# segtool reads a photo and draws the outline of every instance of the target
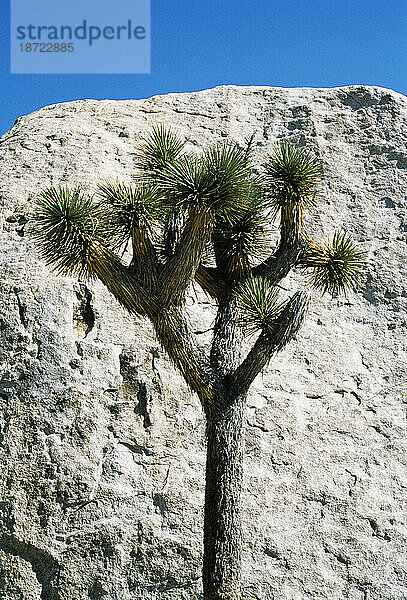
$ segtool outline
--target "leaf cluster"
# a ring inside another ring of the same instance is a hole
[[[201,280],[207,282],[208,289],[225,289],[241,283],[239,303],[246,315],[247,329],[259,328],[263,330],[272,322],[279,304],[275,293],[265,279],[251,279],[252,266],[258,264],[271,265],[274,257],[271,250],[270,209],[280,214],[281,242],[275,254],[284,259],[284,244],[292,231],[299,238],[303,224],[303,211],[315,206],[318,187],[323,173],[321,162],[307,150],[295,147],[285,141],[280,142],[265,159],[261,178],[256,174],[252,162],[252,139],[245,149],[229,141],[211,146],[200,154],[193,155],[185,151],[185,141],[169,128],[159,124],[141,143],[136,156],[137,176],[132,184],[108,181],[100,185],[94,198],[85,195],[79,188],[53,187],[43,191],[37,205],[36,235],[42,255],[59,273],[95,277],[101,269],[107,272],[109,262],[118,260],[113,252],[131,239],[133,246],[133,259],[134,273],[146,268],[152,271],[143,281],[158,282],[161,270],[171,266],[171,282],[182,280],[179,298],[183,297],[189,277],[194,277],[208,247],[217,265],[217,276],[223,278],[220,287],[209,281],[211,277],[209,270]],[[322,292],[339,293],[356,284],[363,264],[363,255],[346,234],[335,234],[334,239],[323,244],[308,242],[301,258],[301,265],[312,270],[312,284]]]
[[[151,133],[145,136],[139,146],[136,153],[136,162],[138,170],[146,177],[154,179],[154,176],[158,173],[168,164],[172,164],[183,155],[183,153],[186,141],[181,139],[172,129],[167,127],[163,124],[153,126]]]
[[[243,330],[245,334],[251,336],[261,331],[267,334],[271,331],[277,319],[286,304],[279,300],[277,288],[271,285],[265,277],[250,277],[238,286],[236,293],[236,300],[239,313],[238,323]]]
[[[253,193],[252,199],[247,202],[247,206],[239,211],[238,215],[232,220],[218,219],[213,234],[213,240],[216,251],[217,263],[222,266],[224,272],[229,273],[233,277],[239,278],[250,271],[252,266],[266,259],[271,250],[271,238],[273,229],[271,225],[267,209],[260,197]]]
[[[314,287],[323,293],[329,293],[332,295],[343,293],[350,289],[354,288],[360,277],[362,269],[365,263],[366,252],[358,250],[349,235],[345,232],[336,232],[331,240],[328,240],[322,244],[309,241],[301,261],[303,267],[312,268],[311,277],[311,281]]]
[[[214,146],[199,156],[185,154],[175,161],[166,163],[162,169],[155,174],[155,180],[162,195],[172,209],[187,210],[198,208],[220,217],[229,222],[233,221],[245,207],[251,195],[251,174],[245,151],[234,144],[226,143]]]
[[[276,214],[280,211],[282,225],[288,228],[297,222],[298,226],[302,226],[304,210],[315,208],[318,188],[323,176],[322,162],[307,149],[294,146],[284,139],[277,144],[264,162],[262,179],[265,192]]]
[[[47,262],[53,266],[57,273],[88,277],[95,277],[93,261],[96,255],[100,253],[109,235],[105,214],[101,207],[96,204],[78,188],[71,189],[62,186],[48,188],[42,192],[36,208],[36,229],[34,235],[37,241],[40,254]]]
[[[131,185],[122,183],[118,181],[108,181],[98,187],[97,194],[99,201],[98,210],[102,211],[106,224],[110,231],[110,237],[109,242],[112,247],[119,247],[123,244],[137,231],[142,231],[153,239],[162,219],[163,207],[161,199],[155,187],[151,183],[140,181]]]

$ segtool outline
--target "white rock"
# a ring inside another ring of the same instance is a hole
[[[0,595],[4,600],[31,599],[188,600],[201,598],[200,572],[204,475],[204,422],[198,402],[173,369],[145,320],[129,317],[99,283],[85,287],[68,278],[55,277],[38,257],[30,236],[32,204],[42,188],[59,183],[83,186],[91,192],[101,180],[114,177],[130,181],[136,144],[153,123],[166,122],[187,136],[192,149],[228,136],[243,144],[253,132],[259,157],[280,137],[313,147],[323,161],[326,178],[317,215],[308,224],[315,236],[324,237],[343,225],[368,252],[369,260],[360,294],[342,300],[315,297],[312,312],[297,341],[272,360],[267,370],[256,380],[248,414],[245,509],[245,598],[260,600],[407,600],[406,516],[406,324],[407,286],[406,268],[407,98],[387,89],[359,86],[330,89],[225,86],[197,93],[174,94],[137,101],[80,101],[50,106],[20,119],[1,140],[0,172],[0,452]],[[191,296],[188,309],[199,339],[209,342],[213,313],[206,298]],[[298,272],[286,281],[288,291],[305,284]],[[83,311],[86,300],[94,314],[90,321]]]

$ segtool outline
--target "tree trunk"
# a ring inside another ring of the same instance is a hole
[[[241,600],[241,557],[242,547],[241,500],[243,469],[246,395],[241,395],[231,401],[217,401],[215,408],[207,414],[207,448],[204,535],[203,586],[205,600]]]

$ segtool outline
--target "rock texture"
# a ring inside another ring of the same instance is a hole
[[[99,284],[89,285],[53,275],[39,259],[29,234],[32,200],[49,184],[81,184],[90,190],[105,178],[131,179],[135,148],[142,132],[158,121],[172,124],[196,147],[228,136],[241,143],[253,133],[260,155],[281,137],[312,146],[323,160],[326,177],[318,213],[309,226],[321,238],[342,224],[368,252],[369,263],[360,293],[341,300],[315,297],[312,312],[297,341],[276,357],[255,384],[248,405],[245,511],[245,600],[407,600],[406,315],[407,297],[406,268],[407,98],[387,89],[357,86],[332,89],[289,89],[227,86],[196,93],[174,94],[137,101],[81,101],[51,106],[19,119],[0,142],[0,455],[0,596],[5,600],[197,600],[201,597],[200,568],[204,474],[204,423],[198,401],[187,389],[156,342],[148,322],[128,316]],[[190,294],[189,307],[195,330],[203,345],[210,338],[214,307],[196,290]],[[297,272],[285,284],[287,290],[304,282]]]

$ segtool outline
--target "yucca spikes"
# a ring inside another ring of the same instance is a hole
[[[278,300],[278,292],[275,287],[270,285],[265,277],[249,277],[246,281],[239,285],[236,291],[236,298],[239,315],[238,323],[247,335],[253,335],[261,331],[266,334],[271,331],[279,315],[284,307],[284,303]]]
[[[233,222],[238,218],[241,212],[247,208],[252,199],[253,187],[253,172],[250,164],[251,154],[251,148],[250,144],[245,148],[240,147],[235,143],[225,142],[209,149],[205,158],[206,166],[209,176],[212,180],[213,184],[213,195],[212,202],[215,206],[217,211],[217,215],[221,216],[225,221]]]
[[[302,226],[304,210],[315,207],[318,186],[323,176],[322,162],[307,150],[295,146],[284,140],[278,143],[266,160],[263,166],[264,173],[262,178],[266,193],[274,210],[280,211],[281,227],[286,237],[290,238],[293,234],[297,236]]]
[[[264,164],[264,179],[272,188],[274,199],[277,206],[282,206],[286,203],[292,203],[302,202],[305,207],[311,207],[315,205],[315,193],[317,192],[318,186],[323,176],[323,170],[321,161],[312,155],[308,149],[297,147],[282,139],[274,148],[267,158]]]
[[[100,203],[109,219],[111,230],[111,238],[112,246],[119,247],[129,239],[136,230],[144,231],[153,240],[163,213],[163,203],[155,187],[149,183],[141,182],[130,185],[114,181],[107,181],[99,186],[97,193]]]
[[[183,150],[186,142],[172,129],[162,124],[158,124],[153,127],[151,133],[144,138],[136,153],[136,166],[148,176],[154,176],[155,173],[160,170],[169,163],[173,163],[182,156]]]
[[[91,198],[83,194],[79,188],[71,190],[67,187],[60,186],[58,187],[51,187],[43,191],[37,203],[35,218],[37,225],[35,235],[41,255],[60,274],[94,278],[95,274],[93,260],[95,251],[98,255],[108,236],[109,225],[105,215],[98,206],[94,204]]]
[[[358,250],[349,235],[345,232],[336,232],[332,239],[320,244],[309,242],[301,262],[304,267],[312,267],[311,281],[314,287],[324,293],[329,293],[332,295],[343,293],[350,289],[354,289],[360,277],[362,269],[365,263],[365,252]]]
[[[246,205],[250,194],[250,170],[246,151],[235,144],[225,143],[211,148],[200,157],[184,155],[173,163],[168,163],[156,176],[157,185],[161,191],[175,207],[186,210],[195,207],[200,207],[229,221],[233,220]]]
[[[217,264],[223,272],[234,278],[239,277],[249,272],[252,265],[263,260],[270,254],[271,246],[271,228],[265,212],[264,205],[260,199],[254,197],[243,211],[231,222],[218,219],[213,235],[213,241]]]
[[[211,183],[207,173],[201,161],[197,157],[185,155],[174,164],[167,164],[157,175],[157,182],[161,191],[173,202],[174,208],[186,208],[190,205],[204,204],[208,194],[208,190]]]

